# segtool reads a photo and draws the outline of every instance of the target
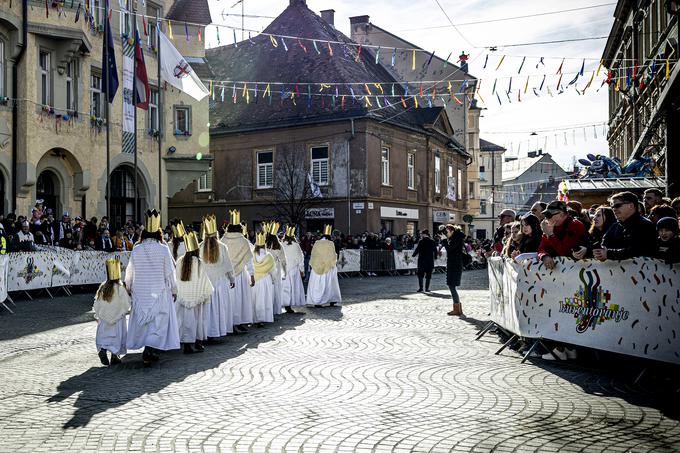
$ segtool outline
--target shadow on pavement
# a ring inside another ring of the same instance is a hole
[[[64,429],[83,427],[87,425],[95,415],[112,408],[118,407],[146,394],[153,394],[162,390],[167,386],[200,372],[214,368],[245,353],[249,349],[257,348],[261,344],[268,342],[289,329],[294,329],[303,323],[305,317],[302,313],[278,316],[274,323],[261,328],[251,328],[247,334],[230,335],[221,339],[219,344],[208,345],[205,352],[199,354],[185,355],[178,350],[161,353],[161,360],[148,368],[144,368],[141,358],[141,353],[130,354],[124,357],[122,364],[111,367],[93,367],[81,374],[63,381],[57,388],[58,393],[49,398],[47,402],[61,402],[77,393],[77,398],[73,405],[76,409],[74,416],[63,425]],[[340,309],[334,309],[328,312],[334,317]]]

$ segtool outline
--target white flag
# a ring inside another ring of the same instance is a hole
[[[454,178],[453,177],[449,177],[448,179],[447,198],[455,202],[457,198],[456,193],[456,183]]]
[[[309,171],[308,173],[308,179],[312,193],[313,197],[316,198],[321,198],[324,196],[323,195],[319,186],[314,180],[313,176]]]
[[[177,50],[163,33],[157,29],[160,39],[160,54],[161,78],[176,88],[184,92],[199,101],[209,94],[208,90],[202,83],[186,60]]]

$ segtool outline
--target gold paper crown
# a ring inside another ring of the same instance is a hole
[[[256,233],[256,240],[255,245],[257,246],[264,247],[266,243],[266,231],[263,230]]]
[[[147,210],[145,214],[144,227],[146,231],[151,232],[156,232],[161,229],[161,215],[157,210],[153,209],[154,210]]]
[[[324,226],[324,231],[323,235],[327,235],[330,236],[332,232],[332,225],[328,224]]]
[[[174,238],[182,238],[187,234],[183,223],[181,220],[180,220],[171,225],[172,232]]]
[[[268,232],[272,235],[277,235],[278,232],[280,228],[280,223],[276,222],[277,221],[272,221],[270,224]]]
[[[187,233],[184,237],[184,241],[186,250],[186,252],[192,252],[199,249],[199,243],[198,238],[195,232],[191,232]]]
[[[107,280],[120,280],[121,276],[121,264],[120,260],[116,259],[106,259]]]
[[[240,216],[240,211],[236,210],[229,210],[229,224],[234,225],[240,224],[241,223]]]
[[[295,236],[296,228],[295,226],[288,226],[286,227],[285,236],[288,237],[293,237]]]
[[[217,234],[217,226],[216,215],[212,214],[203,218],[203,237]]]

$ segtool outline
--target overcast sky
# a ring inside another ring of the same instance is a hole
[[[481,122],[481,137],[506,147],[512,155],[543,147],[563,166],[570,168],[573,156],[584,157],[586,153],[606,154],[608,149],[602,125],[595,128],[590,124],[606,124],[608,114],[606,85],[597,92],[606,73],[603,69],[584,95],[580,95],[571,87],[558,95],[557,85],[559,77],[556,73],[564,57],[562,85],[566,87],[580,69],[585,57],[585,74],[574,85],[582,90],[598,66],[606,39],[543,45],[501,47],[510,44],[607,36],[613,22],[615,3],[604,0],[571,0],[567,2],[556,0],[443,0],[439,2],[454,24],[491,20],[600,5],[604,6],[557,14],[497,22],[457,26],[459,33],[452,27],[435,0],[307,0],[309,8],[317,13],[324,9],[335,9],[335,26],[349,36],[349,16],[369,15],[372,23],[444,58],[452,52],[451,60],[454,64],[462,50],[470,54],[470,73],[483,80],[480,92],[484,102],[479,105],[485,108]],[[237,0],[210,0],[213,22],[240,27],[241,17],[223,16],[222,13],[241,14],[241,5],[233,7]],[[290,0],[245,0],[245,15],[276,16],[286,8]],[[245,18],[246,29],[263,30],[272,18]],[[214,29],[207,32],[207,46],[217,46]],[[534,95],[532,88],[539,88],[544,74],[548,74],[539,98]],[[495,79],[502,104],[490,93]],[[506,92],[512,75],[511,104]],[[524,90],[528,75],[532,75],[526,95]],[[523,56],[527,56],[520,75],[518,72]],[[560,129],[586,124],[591,126],[565,130]],[[495,70],[503,55],[507,55],[499,70]],[[497,52],[489,52],[487,46],[498,46]],[[521,89],[521,102],[517,101],[517,88]],[[537,136],[530,136],[530,131],[537,131]],[[540,57],[544,57],[544,65],[539,64]],[[548,86],[553,94],[551,98],[547,92]],[[222,44],[226,33],[222,32]]]

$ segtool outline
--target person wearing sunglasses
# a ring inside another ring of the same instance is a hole
[[[543,229],[545,230],[538,249],[538,257],[548,269],[554,269],[556,265],[554,258],[558,257],[571,256],[573,250],[577,249],[585,242],[586,234],[586,230],[583,223],[569,215],[567,211],[567,206],[565,202],[556,200],[551,202],[543,212],[548,228]]]
[[[498,216],[500,226],[497,229],[494,235],[493,245],[492,249],[486,253],[487,258],[493,256],[498,256],[503,250],[505,240],[507,236],[506,231],[506,226],[516,220],[516,212],[511,209],[505,209]]]
[[[617,220],[604,235],[602,241],[602,247],[593,250],[593,256],[600,261],[611,260],[622,260],[641,256],[653,257],[656,251],[656,229],[654,224],[648,219],[642,216],[639,211],[639,200],[633,192],[620,192],[610,197],[610,204]]]

